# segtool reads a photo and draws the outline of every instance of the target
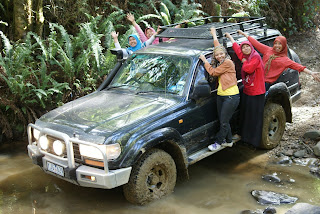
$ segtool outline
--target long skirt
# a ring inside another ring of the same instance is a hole
[[[263,118],[265,95],[265,94],[258,95],[254,96],[247,95],[243,93],[241,99],[240,113],[241,129],[241,140],[245,142],[249,143],[256,147],[258,147],[260,144],[262,134]]]

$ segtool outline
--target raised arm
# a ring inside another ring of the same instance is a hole
[[[232,43],[232,47],[236,54],[239,59],[243,62],[247,61],[246,60],[244,57],[239,45],[240,44],[237,44],[235,40],[233,38],[229,33],[225,33],[226,38],[230,39],[230,40]]]
[[[265,45],[259,42],[255,39],[253,37],[249,36],[241,30],[237,30],[238,34],[245,36],[250,42],[260,53],[265,54],[271,47],[272,49],[272,47]]]
[[[135,29],[137,32],[141,41],[144,42],[148,40],[144,33],[140,27],[136,22],[133,14],[129,13],[127,14],[127,18],[132,24],[135,28]]]
[[[216,33],[216,29],[213,27],[214,28],[210,28],[210,31],[213,37],[214,48],[215,47],[216,47],[220,45],[220,44],[217,37]]]
[[[113,32],[112,30],[111,35],[114,41],[115,47],[117,49],[121,49],[121,47],[119,43],[118,38],[119,33],[114,31]]]

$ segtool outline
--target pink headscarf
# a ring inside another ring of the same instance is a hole
[[[251,51],[250,55],[247,55],[243,54],[243,56],[249,63],[252,58],[257,57],[260,62],[260,67],[261,65],[262,70],[264,70],[263,62],[260,55],[254,48],[252,44],[248,41],[245,41],[241,43],[240,46],[241,52],[242,50],[242,46],[245,45],[249,45],[251,49]],[[243,83],[244,84],[246,84],[251,85],[253,82],[255,78],[255,72],[254,72],[250,74],[246,74],[246,72],[241,69],[241,75]]]
[[[155,33],[156,32],[154,28],[150,27],[147,27],[145,30],[145,35],[148,40],[149,38],[147,36],[147,30],[150,29],[154,35]],[[155,38],[155,40],[151,43],[154,44],[159,44],[159,38]]]
[[[156,32],[154,28],[150,27],[147,27],[145,30],[145,34],[147,38],[147,31],[149,28],[152,32],[153,35],[155,32]]]

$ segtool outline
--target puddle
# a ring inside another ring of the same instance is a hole
[[[264,209],[268,206],[259,205],[249,193],[253,190],[268,190],[286,194],[300,198],[297,202],[304,202],[316,205],[320,203],[320,180],[311,175],[308,167],[298,165],[286,166],[277,165],[267,162],[268,158],[264,151],[250,149],[245,146],[239,145],[226,149],[189,167],[190,180],[177,184],[174,193],[163,199],[144,206],[136,206],[129,203],[124,198],[121,187],[110,190],[94,189],[77,186],[45,173],[38,167],[33,165],[27,154],[23,151],[16,154],[0,154],[0,214],[54,214],[58,213],[65,214],[100,214],[104,213],[123,214],[148,214],[152,212],[157,214],[176,213],[182,213],[186,214],[197,213],[201,214],[212,213],[238,214],[243,210]],[[282,184],[275,184],[262,180],[261,176],[274,173],[283,180]],[[286,213],[284,212],[294,205],[281,205],[276,207],[278,213]]]

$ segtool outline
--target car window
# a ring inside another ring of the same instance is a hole
[[[140,93],[147,92],[166,92],[175,94],[182,95],[187,78],[190,68],[191,64],[191,60],[188,58],[179,56],[163,55],[141,54],[133,54],[124,64],[118,72],[108,88],[117,87],[121,87],[130,89]]]

